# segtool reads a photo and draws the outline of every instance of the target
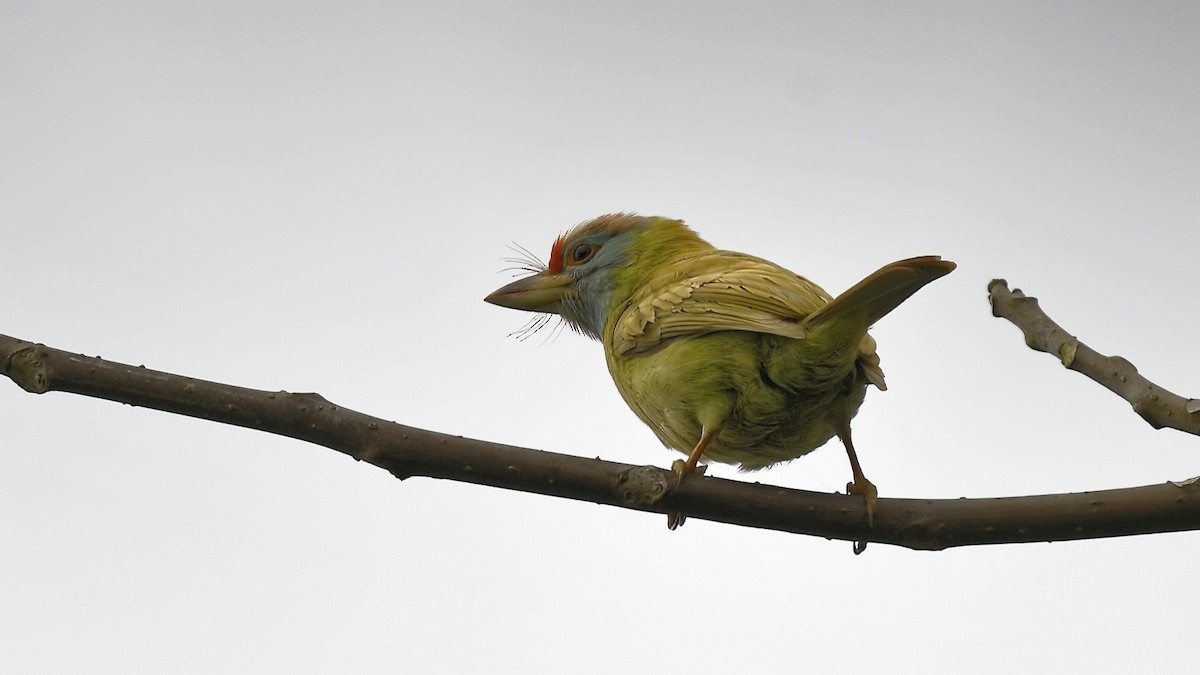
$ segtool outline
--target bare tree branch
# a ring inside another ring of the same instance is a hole
[[[1026,297],[1019,288],[1010,291],[1005,280],[996,278],[987,286],[994,315],[1010,321],[1024,332],[1026,344],[1032,349],[1056,355],[1065,367],[1085,375],[1129,402],[1137,413],[1154,428],[1169,428],[1200,435],[1200,400],[1182,397],[1158,386],[1141,375],[1133,364],[1119,356],[1106,356],[1095,351],[1075,338],[1044,313],[1035,297]]]
[[[267,392],[216,383],[74,354],[0,335],[0,370],[28,392],[63,391],[261,430],[325,446],[385,469],[401,479],[418,476],[448,479],[659,513],[683,511],[691,518],[853,541],[868,541],[931,550],[967,545],[1084,539],[1200,529],[1200,480],[1085,493],[1003,498],[938,500],[879,498],[874,528],[867,528],[864,502],[858,497],[819,493],[706,477],[689,478],[676,487],[673,473],[656,467],[627,465],[451,436],[397,424],[343,408],[314,393]]]

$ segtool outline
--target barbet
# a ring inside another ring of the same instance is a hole
[[[665,445],[689,455],[672,466],[681,476],[696,472],[701,459],[739,465],[741,470],[758,470],[805,455],[837,435],[846,448],[854,477],[847,490],[866,499],[869,524],[873,521],[877,488],[864,476],[851,440],[850,421],[864,400],[867,384],[886,389],[869,327],[927,284],[955,270],[955,264],[932,255],[887,264],[835,298],[805,278],[759,257],[716,249],[679,220],[618,213],[595,218],[555,239],[547,266],[491,293],[485,301],[504,307],[560,315],[573,329],[602,342],[610,374],[626,403]],[[672,529],[683,521],[680,514],[669,515]]]

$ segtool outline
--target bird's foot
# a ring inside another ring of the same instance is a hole
[[[680,459],[676,459],[672,464],[671,470],[676,474],[676,480],[674,488],[678,488],[687,474],[703,475],[707,469],[706,465],[689,466],[687,461]],[[683,525],[687,517],[681,512],[672,511],[667,513],[667,523],[669,530],[674,530]]]
[[[856,495],[861,495],[865,498],[867,512],[868,526],[873,529],[874,516],[875,516],[878,491],[875,485],[865,478],[865,476],[860,476],[856,481],[847,484],[847,494]],[[854,553],[857,555],[862,553],[865,549],[867,545],[867,541],[859,541],[854,543]]]

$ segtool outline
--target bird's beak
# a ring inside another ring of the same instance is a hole
[[[575,279],[565,274],[555,274],[548,271],[543,271],[531,276],[519,279],[496,290],[485,298],[486,302],[504,307],[521,310],[545,313],[561,314],[561,302],[570,292]]]

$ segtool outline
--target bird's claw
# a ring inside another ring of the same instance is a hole
[[[672,463],[671,470],[676,476],[676,482],[672,489],[676,489],[681,485],[685,475],[690,473],[698,475],[703,475],[707,469],[707,465],[699,465],[689,468],[688,464],[685,460],[677,459]],[[673,511],[667,513],[667,523],[669,530],[673,531],[684,524],[686,517],[682,512]]]
[[[847,484],[847,494],[854,495],[860,495],[864,497],[866,504],[868,527],[873,528],[877,502],[878,492],[877,487],[863,476],[859,480]],[[854,545],[854,553],[857,555],[862,553],[865,549],[867,545],[867,541],[857,541]]]

